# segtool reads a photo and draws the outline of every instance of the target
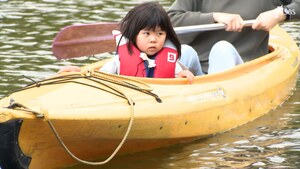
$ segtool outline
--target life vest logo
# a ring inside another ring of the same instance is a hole
[[[168,52],[167,62],[168,60],[168,62],[172,62],[172,63],[176,62],[177,56],[177,54],[175,53]]]

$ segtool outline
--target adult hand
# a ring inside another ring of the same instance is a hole
[[[213,17],[215,21],[215,22],[222,23],[226,24],[227,26],[225,30],[227,31],[240,32],[243,28],[244,25],[242,17],[240,15],[236,14],[223,13],[215,12],[217,13],[213,13]]]
[[[282,7],[278,7],[278,8],[268,11],[261,13],[256,19],[256,20],[252,26],[252,29],[256,30],[260,30],[269,31],[275,26],[282,21],[284,21],[286,17],[283,11]]]
[[[194,77],[193,73],[188,70],[183,70],[179,72],[177,77],[180,78],[187,78],[189,82],[189,84],[192,84],[193,79],[194,81]]]

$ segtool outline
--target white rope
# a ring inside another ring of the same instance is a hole
[[[120,143],[113,152],[106,160],[99,162],[92,162],[84,160],[83,160],[75,156],[67,147],[64,143],[59,135],[56,130],[54,126],[50,120],[47,120],[48,123],[51,129],[58,140],[59,142],[68,154],[73,158],[79,162],[89,165],[103,165],[107,163],[112,159],[114,158],[114,157],[120,149],[124,144],[127,139],[129,134],[131,130],[134,119],[134,111],[133,102],[129,99],[126,97],[129,101],[130,105],[131,116],[127,130],[123,138]]]

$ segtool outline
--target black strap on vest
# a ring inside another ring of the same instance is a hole
[[[144,64],[146,71],[146,77],[153,78],[154,77],[154,73],[155,67],[149,68],[148,66],[149,64],[147,60],[146,61],[145,59]],[[151,57],[154,61],[157,55],[155,55]]]

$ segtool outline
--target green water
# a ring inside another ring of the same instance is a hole
[[[94,168],[117,169],[177,169],[181,168],[188,169],[227,168],[299,168],[300,162],[300,77],[298,81],[297,89],[292,97],[280,107],[255,121],[247,124],[229,132],[217,135],[206,139],[152,151],[130,155],[116,157],[107,165],[100,167],[94,167],[82,165],[72,167],[72,169],[85,169]],[[31,82],[31,80],[40,80],[56,72],[61,66],[68,65],[79,65],[90,62],[83,58],[76,59],[65,61],[59,61],[52,55],[51,48],[52,41],[59,29],[66,26],[78,23],[88,23],[109,21],[119,21],[131,7],[144,0],[111,1],[105,0],[101,1],[89,0],[37,0],[33,1],[17,0],[0,0],[0,98]],[[291,23],[282,25],[300,45],[299,35],[300,23]],[[170,0],[164,0],[159,2],[166,8],[173,2]]]

